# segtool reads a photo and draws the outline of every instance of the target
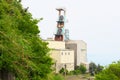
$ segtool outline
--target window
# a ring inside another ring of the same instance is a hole
[[[70,49],[68,46],[67,49]]]
[[[61,52],[61,55],[63,55],[63,52]]]
[[[70,52],[68,52],[68,55],[70,55]]]

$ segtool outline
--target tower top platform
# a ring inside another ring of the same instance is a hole
[[[66,11],[66,9],[64,8],[56,8],[56,10],[61,11]]]

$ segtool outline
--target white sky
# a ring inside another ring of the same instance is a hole
[[[66,13],[68,21],[68,23],[66,23],[66,28],[68,28],[70,33],[70,39],[75,40],[84,40],[87,44],[88,51],[87,53],[88,57],[88,61],[90,62],[92,61],[98,64],[98,63],[102,65],[106,65],[113,62],[114,61],[120,60],[120,0],[22,0],[22,3],[24,7],[29,7],[29,10],[32,14],[34,18],[39,18],[43,17],[44,19],[37,25],[39,25],[41,38],[46,39],[47,37],[51,37],[55,36],[53,35],[56,29],[56,21],[58,17],[58,13],[55,9],[59,7],[65,7],[66,9]]]

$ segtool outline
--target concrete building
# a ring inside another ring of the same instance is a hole
[[[49,48],[54,49],[65,49],[65,41],[57,41],[51,40],[47,40],[48,44],[49,42],[48,46]]]
[[[55,72],[57,73],[61,70],[59,69],[65,68],[69,71],[74,70],[74,50],[58,49],[55,49],[50,52],[52,54],[50,56],[53,58],[54,62],[55,63],[53,67],[55,68]]]
[[[58,8],[56,9],[58,12],[58,18],[56,28],[56,34],[55,32],[54,36],[55,34],[54,39],[50,38],[47,40],[45,41],[48,42],[48,47],[52,49],[51,53],[50,51],[50,56],[53,58],[55,65],[54,65],[56,73],[58,73],[61,68],[65,68],[69,71],[74,70],[75,67],[80,65],[81,64],[85,66],[87,67],[85,68],[88,68],[87,57],[87,45],[84,41],[80,40],[69,40],[69,30],[67,29],[65,29],[65,23],[66,19],[65,21],[66,15],[66,10],[62,8]]]
[[[48,41],[48,47],[52,49],[50,52],[51,59],[52,57],[54,62],[55,63],[53,67],[55,68],[55,72],[58,73],[60,69],[65,68],[69,71],[74,70],[74,50],[70,49],[65,49],[65,41],[58,41],[50,40],[46,40],[47,43]]]
[[[87,44],[82,40],[69,40],[65,42],[65,45],[66,49],[70,49],[74,50],[74,56],[75,54],[74,59],[75,62],[74,63],[75,66],[79,66],[80,64],[84,64],[82,65],[86,66],[87,70],[88,68],[87,55]]]

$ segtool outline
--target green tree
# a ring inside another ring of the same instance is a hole
[[[98,73],[102,71],[104,67],[99,64],[97,66],[96,73]]]
[[[83,75],[84,74],[85,74],[87,69],[86,68],[84,65],[80,65],[79,69]]]
[[[74,69],[73,74],[77,75],[80,74],[85,74],[87,69],[86,68],[84,65],[80,64],[80,66],[76,66],[75,71]]]
[[[91,75],[94,75],[95,71],[97,68],[96,64],[93,62],[92,61],[89,65],[89,71]]]
[[[52,60],[49,56],[49,48],[47,47],[47,43],[44,42],[39,38],[38,33],[40,32],[38,28],[37,24],[39,21],[40,20],[33,19],[31,14],[23,8],[19,0],[0,0],[0,72],[3,72],[12,73],[12,75],[14,75],[16,80],[40,80],[44,79],[47,80],[47,76],[52,70],[51,71]]]
[[[101,72],[95,76],[95,80],[120,80],[120,62],[118,60],[118,62],[110,64],[110,65]]]
[[[89,65],[89,71],[91,75],[94,75],[102,71],[104,67],[99,64],[97,65],[93,62],[92,61]]]

